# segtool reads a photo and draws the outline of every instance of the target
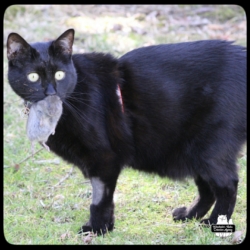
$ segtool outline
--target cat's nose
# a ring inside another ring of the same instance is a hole
[[[54,87],[50,82],[45,90],[45,94],[46,96],[55,95],[56,93],[56,91]]]

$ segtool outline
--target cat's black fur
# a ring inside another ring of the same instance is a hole
[[[153,46],[136,49],[117,59],[108,54],[96,53],[71,55],[74,36],[74,30],[68,30],[55,41],[30,45],[16,33],[9,34],[7,45],[9,64],[9,82],[14,91],[25,100],[35,102],[43,99],[48,95],[57,94],[63,102],[63,113],[56,128],[55,135],[50,136],[47,143],[51,150],[67,161],[79,167],[86,177],[90,178],[93,188],[93,202],[90,208],[90,221],[82,227],[83,231],[92,230],[99,233],[105,233],[107,229],[112,231],[114,224],[114,210],[113,195],[118,177],[123,167],[127,166],[176,179],[193,177],[200,193],[190,208],[182,207],[174,210],[173,215],[175,220],[183,220],[191,218],[203,218],[215,201],[215,206],[209,218],[202,221],[206,223],[216,223],[219,214],[226,215],[229,220],[233,212],[236,200],[238,180],[236,161],[237,155],[246,138],[246,49],[226,41],[212,40]],[[40,77],[37,82],[29,82],[26,75],[35,71]],[[59,81],[55,80],[54,75],[57,70],[65,71],[65,78]],[[122,100],[116,95],[120,87]]]

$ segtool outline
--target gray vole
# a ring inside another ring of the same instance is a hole
[[[34,141],[38,141],[49,151],[49,147],[45,143],[50,135],[55,133],[55,128],[57,124],[62,113],[62,102],[58,96],[54,95],[53,96],[49,96],[44,99],[40,101],[35,103],[30,107],[28,121],[27,119],[26,132],[28,137],[31,142],[32,153],[33,153]]]

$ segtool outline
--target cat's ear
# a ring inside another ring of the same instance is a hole
[[[74,40],[74,29],[70,29],[66,31],[54,41],[53,46],[54,44],[55,48],[59,48],[61,52],[65,53],[66,54],[72,54],[72,48]]]
[[[12,60],[15,59],[21,55],[23,56],[26,53],[30,50],[30,46],[21,36],[16,33],[10,33],[7,40],[7,56],[8,60]]]

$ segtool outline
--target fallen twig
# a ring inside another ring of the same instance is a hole
[[[48,209],[53,205],[54,201],[54,199],[52,199],[52,201],[49,205],[45,205],[42,200],[39,200],[39,201],[43,208]]]
[[[41,148],[35,152],[24,159],[18,163],[17,164],[19,165],[25,161],[32,157],[36,154],[40,152],[40,151],[44,149],[45,148]]]
[[[72,167],[65,177],[64,177],[57,183],[52,187],[55,187],[59,185],[63,182],[68,178],[70,178],[68,177],[72,174],[73,170],[73,167]]]
[[[40,151],[44,149],[45,148],[41,148],[35,152],[33,152],[35,153],[28,156],[24,159],[20,161],[20,162],[15,164],[14,167],[16,170],[16,166],[19,166],[20,168],[20,164],[21,164],[27,160],[32,157],[36,154],[40,152]],[[13,167],[13,166],[4,166],[4,168],[8,168]]]
[[[60,160],[58,159],[55,159],[51,160],[38,160],[34,161],[34,163],[39,164],[54,164],[59,165],[60,164]]]

